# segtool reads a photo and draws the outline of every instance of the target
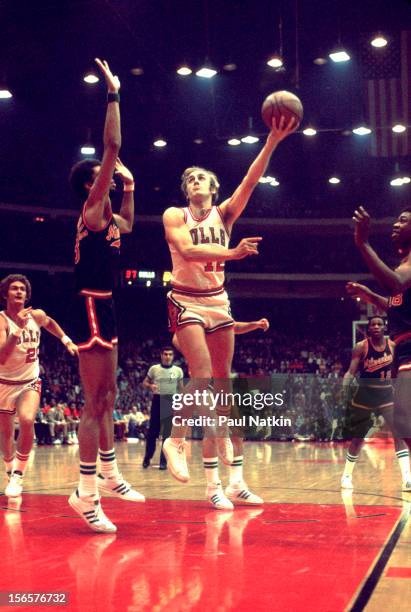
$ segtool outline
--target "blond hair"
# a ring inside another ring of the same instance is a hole
[[[210,178],[210,186],[213,191],[212,196],[212,202],[213,204],[217,201],[218,197],[219,189],[220,185],[216,174],[213,172],[202,167],[194,166],[185,169],[181,177],[181,191],[187,199],[187,181],[190,174],[195,171],[201,171],[207,174]]]

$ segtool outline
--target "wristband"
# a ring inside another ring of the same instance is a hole
[[[120,97],[119,93],[109,92],[107,95],[107,103],[115,102],[119,103],[120,101]]]
[[[132,183],[124,185],[123,190],[125,192],[134,192],[135,187],[135,183],[133,181]]]
[[[23,328],[19,327],[17,329],[12,332],[12,336],[13,335],[17,338],[18,338],[22,335],[23,331]]]
[[[71,339],[69,336],[65,335],[63,335],[60,339],[60,340],[64,346],[66,346],[73,341]]]

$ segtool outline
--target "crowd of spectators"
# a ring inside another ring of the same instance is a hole
[[[278,414],[291,420],[291,427],[282,427],[280,431],[269,427],[255,428],[245,433],[250,439],[311,439],[322,440],[339,439],[344,411],[341,401],[340,385],[342,376],[349,362],[350,350],[348,338],[338,334],[329,337],[308,339],[272,331],[264,335],[260,333],[237,338],[233,367],[234,376],[238,379],[264,379],[270,381],[271,388],[284,393],[284,405]],[[40,444],[77,443],[77,432],[83,401],[77,362],[55,341],[44,337],[41,355],[41,376],[43,380],[42,404],[36,419],[36,437]],[[159,361],[161,339],[139,338],[123,343],[120,349],[118,372],[118,391],[114,415],[115,437],[118,441],[129,437],[144,438],[150,414],[151,394],[142,384],[149,367]],[[186,365],[182,356],[176,354],[176,362],[186,372]]]

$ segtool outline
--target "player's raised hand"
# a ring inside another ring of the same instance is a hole
[[[269,329],[270,325],[268,320],[266,318],[262,318],[257,322],[260,328],[265,332]]]
[[[268,137],[278,143],[285,138],[290,134],[296,130],[299,124],[294,116],[291,118],[287,124],[285,118],[282,114],[278,123],[274,115],[273,115],[272,119],[272,123],[271,130]]]
[[[26,307],[28,308],[24,308],[17,313],[16,318],[16,324],[21,328],[22,328],[26,327],[30,318],[30,312],[32,311],[32,307]]]
[[[132,184],[134,183],[134,179],[133,175],[129,169],[123,164],[119,158],[117,158],[115,165],[115,173],[122,181],[124,185]]]
[[[349,295],[353,298],[358,298],[364,302],[368,302],[368,299],[371,293],[368,287],[359,283],[351,282],[346,283],[346,290]]]
[[[370,220],[370,216],[364,207],[360,206],[354,211],[353,219],[355,223],[354,240],[357,247],[360,247],[367,243],[368,243],[369,233]]]
[[[95,62],[99,67],[104,76],[107,86],[109,93],[117,93],[120,88],[120,82],[118,76],[112,74],[112,73],[106,60],[100,60],[99,58],[95,58]]]
[[[233,255],[232,259],[239,260],[251,255],[258,255],[258,245],[262,238],[263,237],[250,237],[242,239],[238,245],[232,251]]]

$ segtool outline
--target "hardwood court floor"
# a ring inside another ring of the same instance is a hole
[[[147,496],[147,504],[133,504],[114,499],[103,500],[104,510],[118,526],[117,535],[94,535],[67,505],[66,498],[76,485],[78,447],[40,447],[35,449],[27,474],[21,506],[7,504],[7,498],[1,497],[0,548],[2,555],[0,591],[62,591],[70,593],[70,602],[66,609],[78,611],[151,610],[310,610],[336,612],[348,609],[378,611],[385,610],[408,611],[411,592],[411,531],[408,519],[411,494],[401,493],[401,480],[392,445],[367,444],[354,473],[355,492],[341,494],[339,484],[344,462],[343,445],[300,443],[246,443],[245,448],[247,482],[266,502],[263,508],[238,507],[232,513],[213,510],[204,499],[204,484],[200,442],[191,443],[191,482],[181,486],[169,474],[154,467],[141,469],[143,444],[117,443],[117,456],[124,476]],[[228,480],[224,466],[221,470],[223,484]],[[20,609],[43,609],[29,606]]]

